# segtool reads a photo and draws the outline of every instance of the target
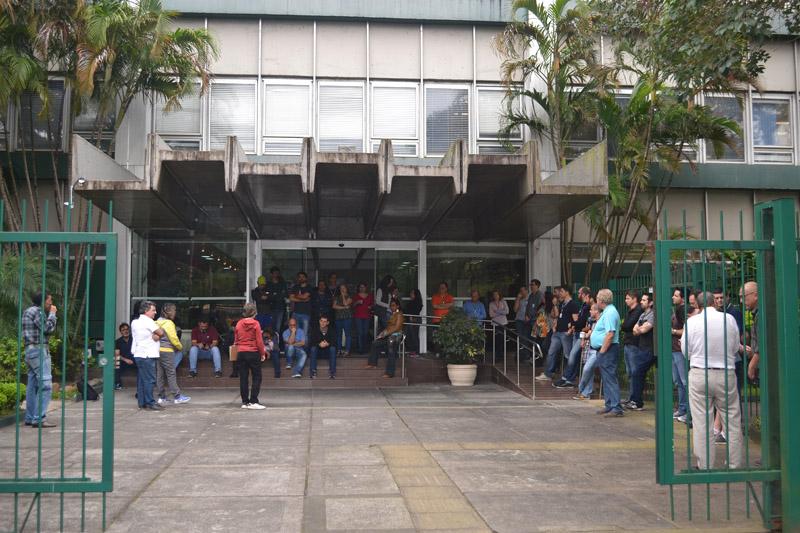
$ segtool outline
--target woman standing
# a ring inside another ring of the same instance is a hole
[[[262,331],[258,321],[253,318],[256,314],[256,305],[252,303],[246,303],[242,313],[243,319],[238,322],[235,329],[235,342],[238,352],[240,379],[240,390],[242,402],[242,408],[255,410],[266,409],[259,402],[258,398],[262,380],[261,363],[266,359],[267,355],[262,335]],[[252,387],[248,382],[252,375]]]
[[[419,315],[421,315],[423,304],[421,293],[418,289],[414,288],[409,292],[409,299],[406,303],[404,312],[406,316],[406,324],[405,328],[406,332],[406,338],[409,354],[416,354],[419,350],[419,331],[421,320]]]
[[[489,316],[493,324],[502,328],[494,328],[494,337],[493,341],[495,355],[498,351],[502,351],[504,347],[502,342],[503,336],[503,328],[507,327],[508,321],[509,307],[497,288],[492,293],[492,300],[489,305]]]
[[[368,342],[368,335],[371,316],[371,310],[374,303],[374,296],[369,292],[366,284],[360,282],[357,292],[352,301],[353,311],[353,316],[355,319],[357,336],[356,337],[357,352],[360,354],[366,354]]]
[[[333,305],[335,316],[336,332],[337,348],[344,357],[349,356],[351,348],[352,338],[352,320],[353,314],[352,305],[353,301],[349,294],[349,290],[346,284],[342,284],[339,289],[334,301]],[[342,340],[343,333],[345,338],[344,343]]]
[[[395,279],[390,275],[386,275],[381,281],[375,295],[375,306],[377,309],[376,314],[378,317],[378,326],[380,330],[385,329],[390,314],[390,302],[393,293],[397,287]]]

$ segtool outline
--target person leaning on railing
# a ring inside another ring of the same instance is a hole
[[[390,378],[394,377],[396,352],[402,338],[404,321],[404,317],[400,307],[400,301],[395,298],[390,301],[390,310],[391,314],[385,329],[379,333],[372,346],[368,363],[365,368],[372,369],[377,368],[377,362],[379,353],[384,349],[387,351],[387,363],[386,370],[382,377],[386,378]]]
[[[495,332],[493,341],[495,353],[502,350],[503,342],[503,329],[508,325],[508,320],[509,308],[507,302],[503,299],[500,291],[496,289],[492,291],[492,300],[489,305],[489,316],[493,324],[502,327],[498,328],[493,328]]]

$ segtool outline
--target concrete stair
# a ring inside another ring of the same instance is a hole
[[[540,400],[559,400],[572,399],[578,392],[577,388],[553,388],[553,381],[534,381],[534,369],[537,376],[543,369],[543,362],[538,360],[535,368],[528,363],[522,362],[517,373],[516,354],[509,352],[505,366],[501,356],[497,356],[493,369],[493,381],[529,398]],[[599,386],[596,382],[592,398],[598,397]],[[492,366],[490,361],[488,366]]]
[[[281,357],[281,377],[275,379],[272,360],[267,360],[262,363],[262,388],[271,389],[351,389],[404,386],[408,385],[408,378],[401,377],[400,361],[398,360],[394,378],[383,378],[386,361],[385,357],[378,360],[378,369],[364,369],[368,357],[359,355],[345,357],[337,357],[336,379],[329,379],[329,365],[327,359],[318,359],[317,378],[309,379],[309,370],[310,360],[307,359],[302,378],[292,378],[290,370],[285,368],[286,364],[285,358]],[[239,388],[239,378],[231,378],[232,362],[222,359],[222,377],[214,377],[212,361],[198,360],[197,377],[193,378],[189,375],[188,361],[185,357],[177,370],[178,382],[181,389],[209,388]],[[123,377],[123,386],[136,388],[135,374]]]

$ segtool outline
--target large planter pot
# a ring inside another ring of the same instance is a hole
[[[477,364],[447,364],[448,375],[452,386],[473,386],[477,375]]]

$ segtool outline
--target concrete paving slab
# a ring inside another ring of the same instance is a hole
[[[307,494],[333,496],[339,495],[386,494],[398,494],[399,490],[387,466],[340,466],[313,466],[309,467]]]
[[[189,497],[200,497],[212,494],[241,497],[286,496],[303,496],[305,486],[305,468],[297,467],[261,465],[253,464],[249,466],[211,466],[207,467],[174,465],[166,469],[147,489],[145,495],[154,497],[160,494]]]
[[[381,465],[385,463],[383,455],[379,447],[372,445],[350,445],[333,447],[323,446],[312,446],[310,453],[310,465],[339,466],[355,466],[359,465],[370,466]]]
[[[402,498],[328,498],[325,503],[325,508],[327,517],[326,526],[328,531],[349,530],[382,531],[410,529],[414,527],[411,517],[403,502]]]

